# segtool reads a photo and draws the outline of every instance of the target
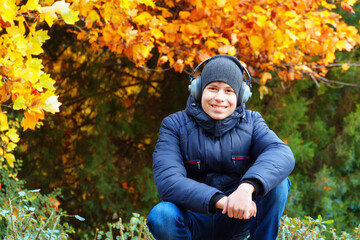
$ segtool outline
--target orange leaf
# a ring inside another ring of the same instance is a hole
[[[352,14],[355,14],[355,12],[351,6],[347,3],[342,1],[341,4],[341,6],[343,10],[348,11]]]
[[[57,212],[59,208],[59,207],[61,204],[60,200],[59,202],[58,199],[53,197],[49,197],[49,203],[50,201],[49,207],[54,208]]]
[[[186,11],[180,11],[179,14],[179,18],[182,19],[188,19],[190,16],[190,12]]]
[[[26,131],[28,129],[34,130],[35,128],[36,123],[40,120],[39,119],[43,120],[44,118],[44,113],[42,110],[41,113],[33,112],[31,112],[31,115],[27,110],[24,114],[24,120],[22,122],[23,131]]]
[[[264,72],[266,73],[263,73],[261,77],[260,82],[265,85],[267,81],[267,80],[272,79],[272,75],[268,72]]]

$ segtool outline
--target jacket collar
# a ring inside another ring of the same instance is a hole
[[[245,104],[238,106],[232,114],[224,119],[220,120],[216,120],[212,119],[209,115],[204,112],[199,101],[197,101],[190,95],[187,101],[187,105],[185,111],[188,115],[192,116],[199,126],[212,136],[217,137],[221,136],[230,130],[238,123],[240,118],[244,116]]]

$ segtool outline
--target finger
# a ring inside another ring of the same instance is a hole
[[[257,206],[255,202],[253,200],[252,203],[254,211],[254,215],[252,216],[256,217],[257,210]]]
[[[223,206],[222,214],[225,214],[227,212],[228,208],[228,199],[225,203],[224,208]]]
[[[250,211],[245,211],[243,215],[244,219],[249,219],[251,216]]]
[[[230,203],[228,206],[227,212],[228,210],[228,215],[230,218],[234,217],[234,210],[232,205]]]
[[[254,211],[252,208],[249,210],[249,218],[253,217]]]

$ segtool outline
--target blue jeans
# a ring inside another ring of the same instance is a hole
[[[150,231],[157,240],[178,240],[182,239],[206,240],[223,240],[227,239],[232,240],[244,239],[250,234],[249,239],[261,240],[276,239],[278,232],[279,222],[284,210],[291,184],[289,179],[287,178],[263,197],[253,199],[257,206],[257,216],[247,220],[241,219],[230,218],[225,214],[220,213],[213,215],[202,214],[183,209],[170,202],[161,202],[154,207],[150,212],[148,218],[148,226]]]

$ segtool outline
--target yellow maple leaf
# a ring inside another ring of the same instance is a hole
[[[133,19],[134,22],[141,25],[147,25],[150,20],[152,19],[152,15],[147,12],[143,12],[141,13]]]
[[[14,168],[15,156],[11,153],[7,153],[5,152],[4,156],[8,163],[11,168]]]
[[[15,143],[11,142],[10,141],[7,145],[6,150],[9,151],[13,151],[17,146]]]
[[[55,82],[55,80],[51,79],[49,74],[44,74],[46,73],[42,74],[39,81],[42,87],[43,87],[50,90],[55,90],[54,86]]]
[[[1,17],[4,22],[13,22],[13,21],[16,17],[17,12],[18,8],[15,3],[15,1],[1,1],[0,9]]]
[[[43,10],[42,10],[40,15],[44,18],[46,22],[49,26],[49,27],[53,27],[52,26],[54,22],[57,18],[56,14],[52,14],[49,10],[47,13],[46,8],[50,8],[48,7],[43,7]]]
[[[158,29],[156,28],[152,28],[150,31],[152,36],[156,39],[159,39],[164,38],[164,34]]]
[[[263,38],[259,36],[254,35],[249,37],[251,46],[254,50],[258,50],[263,44],[264,43],[264,39]]]
[[[8,130],[9,126],[8,125],[7,115],[1,112],[0,113],[0,131],[4,131]]]
[[[75,11],[71,10],[61,15],[63,19],[66,22],[64,23],[71,24],[75,24],[79,19],[78,17],[79,11]]]
[[[33,10],[39,10],[41,6],[39,4],[39,0],[28,0],[25,6],[24,5],[21,9],[22,12],[25,12]]]
[[[14,103],[13,108],[14,110],[18,110],[25,109],[26,107],[25,103],[26,101],[24,97],[25,96],[21,96],[17,97]]]
[[[20,139],[19,140],[19,135],[17,133],[16,129],[12,128],[6,132],[6,134],[12,142],[17,143]]]

